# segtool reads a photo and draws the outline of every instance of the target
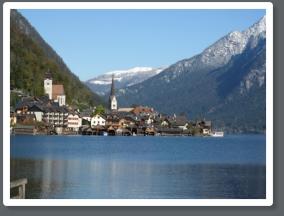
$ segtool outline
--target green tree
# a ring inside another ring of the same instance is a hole
[[[105,113],[105,109],[103,105],[101,105],[101,104],[97,106],[93,114],[91,115],[94,116],[98,114],[101,115],[99,114],[104,114]]]

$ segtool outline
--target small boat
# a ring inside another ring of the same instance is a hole
[[[103,132],[103,136],[108,136],[108,133],[107,132]]]
[[[214,132],[209,134],[210,136],[215,137],[224,137],[224,132],[222,131],[218,131],[220,132]]]

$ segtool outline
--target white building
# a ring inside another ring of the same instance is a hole
[[[68,117],[67,118],[67,126],[68,128],[73,130],[74,131],[78,131],[79,129],[82,125],[82,119],[78,114],[74,113],[75,114],[69,113]]]
[[[54,126],[55,127],[66,127],[68,123],[67,121],[68,113],[67,111],[63,111],[54,109],[50,109],[45,112],[43,116],[43,120],[47,123]]]
[[[54,85],[52,79],[50,72],[45,75],[44,84],[44,93],[48,95],[50,100],[53,99],[54,101],[59,103],[59,106],[64,106],[66,103],[66,96],[64,92],[64,86],[61,84]]]
[[[111,91],[109,99],[109,104],[110,108],[109,106],[110,110],[114,111],[112,110],[116,110],[118,109],[117,100],[115,94],[114,79],[114,75],[112,75],[112,78]]]
[[[95,116],[91,118],[91,127],[98,126],[104,126],[106,125],[106,121],[103,117],[99,115],[95,115]]]
[[[44,90],[45,94],[48,94],[50,101],[52,98],[52,79],[50,74],[46,74],[46,76],[44,80]]]
[[[27,114],[34,114],[36,118],[36,121],[41,122],[43,118],[44,112],[44,111],[40,106],[34,105],[33,106],[29,108]]]

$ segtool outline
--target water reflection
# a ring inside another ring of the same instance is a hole
[[[265,166],[261,165],[233,165],[174,163],[166,163],[139,161],[101,160],[58,160],[46,159],[42,160],[32,159],[11,159],[11,180],[23,177],[28,177],[29,182],[27,186],[27,198],[265,198]]]

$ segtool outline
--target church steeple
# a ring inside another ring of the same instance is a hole
[[[110,110],[117,110],[117,101],[115,96],[115,92],[114,79],[114,73],[112,76],[111,90],[110,93],[109,102]]]
[[[115,91],[114,80],[114,74],[112,74],[112,78],[111,91],[110,95],[113,96],[115,95]]]
[[[45,73],[44,84],[44,89],[45,95],[46,93],[49,97],[49,99],[52,99],[52,84],[53,86],[52,80],[52,76],[49,70]]]

